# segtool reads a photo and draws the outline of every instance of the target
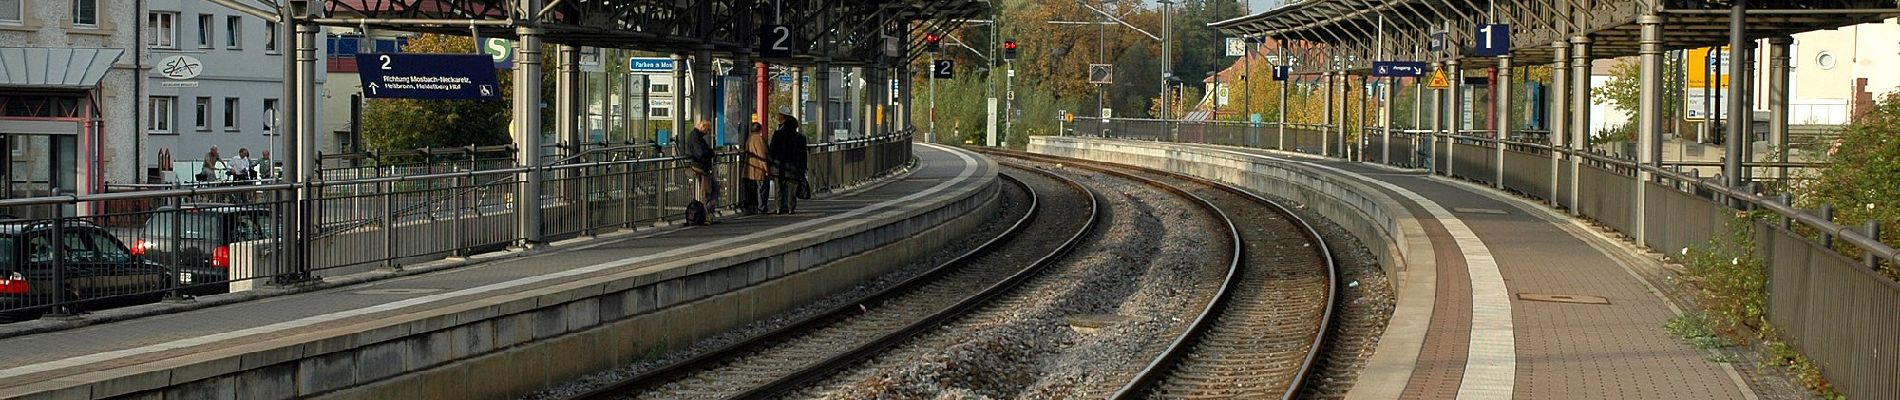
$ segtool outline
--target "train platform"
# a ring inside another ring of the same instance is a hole
[[[523,394],[551,383],[634,361],[817,299],[902,265],[976,229],[998,204],[997,166],[986,158],[958,148],[919,144],[916,167],[882,182],[834,197],[802,202],[798,214],[723,218],[712,226],[678,227],[555,243],[523,255],[447,270],[53,332],[0,338],[0,398],[272,399],[316,396],[336,398],[502,398]]]
[[[1383,257],[1397,290],[1398,306],[1377,348],[1347,397],[1356,399],[1653,398],[1690,399],[1753,399],[1758,397],[1737,369],[1663,331],[1664,322],[1682,311],[1663,293],[1668,268],[1642,251],[1545,206],[1485,187],[1411,171],[1321,159],[1299,154],[1230,147],[1066,138],[1032,141],[1031,152],[1127,163],[1202,175],[1300,201],[1340,223]]]

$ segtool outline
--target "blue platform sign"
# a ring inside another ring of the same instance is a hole
[[[1272,68],[1272,81],[1285,81],[1289,78],[1291,70],[1291,66],[1277,66]]]
[[[359,74],[363,85],[365,98],[455,99],[500,100],[501,94],[493,58],[485,54],[370,53],[356,55]]]
[[[1373,63],[1372,70],[1372,76],[1379,77],[1421,77],[1425,75],[1427,70],[1427,66],[1425,62],[1402,61],[1378,61]]]
[[[669,73],[673,72],[675,60],[668,57],[631,57],[629,60],[629,71],[633,73]]]
[[[1508,24],[1482,24],[1477,27],[1474,37],[1475,44],[1472,55],[1486,57],[1509,55],[1511,49],[1510,29]]]
[[[1429,50],[1435,52],[1444,51],[1446,47],[1446,36],[1445,32],[1431,32],[1429,35]]]

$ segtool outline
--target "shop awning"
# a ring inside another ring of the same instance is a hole
[[[0,87],[46,89],[89,90],[96,87],[118,58],[124,53],[124,49],[94,48],[56,48],[0,47]]]

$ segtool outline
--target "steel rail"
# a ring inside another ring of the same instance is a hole
[[[962,315],[1016,287],[1065,257],[1093,232],[1103,217],[1097,194],[1079,182],[1050,172],[1030,170],[1059,181],[1087,195],[1089,199],[1087,222],[1053,251],[1045,255],[1011,276],[957,303],[902,329],[885,335],[856,348],[809,366],[795,373],[727,398],[732,399],[776,399],[781,394],[821,379],[840,369],[875,355],[879,352],[925,333],[954,317]],[[967,257],[959,257],[956,261],[963,261]]]
[[[1315,245],[1323,258],[1327,276],[1325,302],[1317,330],[1298,368],[1294,371],[1291,382],[1282,394],[1281,399],[1295,399],[1302,390],[1329,332],[1338,300],[1339,274],[1336,261],[1329,247],[1310,222],[1292,212],[1290,208],[1259,195],[1230,185],[1195,176],[1148,168],[1012,151],[1006,154],[1019,157],[1062,163],[1151,184],[1174,187],[1158,181],[1114,170],[1120,168],[1139,170],[1195,183],[1225,191],[1267,206],[1302,228],[1302,234]],[[1189,353],[1199,337],[1209,330],[1225,309],[1230,290],[1239,283],[1238,275],[1243,246],[1238,231],[1228,222],[1236,248],[1234,264],[1217,298],[1194,320],[1192,328],[1181,335],[1143,371],[1110,398],[1117,399],[1130,399],[1143,397],[1178,361]],[[1204,206],[1226,219],[1226,214],[1208,201]]]
[[[977,258],[991,253],[1013,239],[1039,218],[1040,195],[1025,183],[1006,174],[998,174],[1013,184],[1017,185],[1030,195],[1027,212],[1001,234],[968,251],[925,272],[862,299],[837,306],[767,333],[588,391],[568,398],[572,400],[610,399],[633,395],[695,373],[711,369],[727,361],[793,338],[863,312],[859,305],[880,302],[911,292]],[[1053,258],[1067,251],[1087,233],[1100,217],[1094,206],[1094,193],[1077,183],[1063,180],[1091,198],[1090,222],[1054,254],[1044,258]],[[800,372],[810,372],[823,365],[815,365]],[[930,319],[917,325],[934,326]],[[1060,176],[1044,173],[1061,181]],[[859,349],[876,344],[875,341]]]

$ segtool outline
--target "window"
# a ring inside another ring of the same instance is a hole
[[[1820,69],[1827,70],[1833,69],[1837,63],[1836,57],[1829,52],[1825,51],[1821,51],[1817,57],[1815,63]]]
[[[239,110],[240,102],[238,98],[232,98],[228,97],[224,99],[223,126],[225,130],[237,130],[239,126]]]
[[[226,44],[227,48],[236,49],[241,47],[240,41],[242,37],[242,18],[239,16],[229,16],[227,19],[227,33]]]
[[[213,46],[215,28],[213,16],[209,14],[200,14],[198,17],[198,28],[197,43],[200,48],[209,48]]]
[[[671,84],[661,84],[657,83],[651,85],[650,90],[651,93],[671,93]]]
[[[656,118],[670,118],[671,114],[670,112],[670,108],[650,108],[650,116]]]
[[[15,24],[23,23],[24,5],[24,0],[0,0],[0,23]]]
[[[98,25],[99,10],[98,9],[98,0],[72,0],[72,22],[74,25],[94,27]]]
[[[263,100],[264,115],[267,120],[262,121],[263,127],[266,134],[273,134],[272,125],[276,123],[279,117],[277,113],[278,107],[278,99],[268,98]]]
[[[265,50],[269,53],[274,53],[278,52],[278,24],[270,21],[266,21],[265,30]]]
[[[175,24],[177,13],[153,12],[148,15],[147,33],[147,46],[166,49],[176,48],[177,30]]]
[[[210,97],[196,97],[194,127],[200,131],[208,131],[210,126],[208,121],[211,117],[211,110],[212,106]]]
[[[169,97],[155,96],[150,99],[148,131],[152,133],[171,133],[173,124],[174,114],[174,107],[175,97]]]

